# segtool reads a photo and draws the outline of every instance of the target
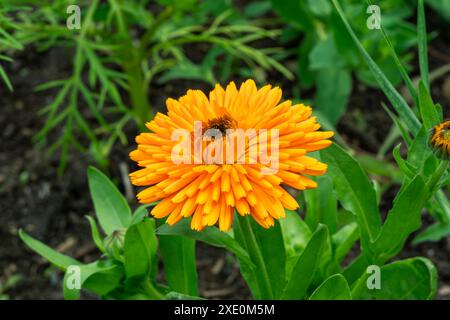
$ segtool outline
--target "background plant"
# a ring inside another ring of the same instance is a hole
[[[286,39],[300,39],[298,47],[294,53],[297,57],[298,63],[298,78],[300,95],[306,90],[314,86],[316,90],[314,100],[315,107],[332,124],[336,124],[346,109],[347,103],[353,87],[353,76],[361,82],[369,86],[378,86],[377,82],[363,60],[329,0],[304,1],[275,0],[271,2],[273,8],[290,26]],[[399,84],[401,80],[394,61],[390,57],[389,47],[382,44],[383,35],[379,32],[374,32],[367,27],[367,20],[369,16],[367,12],[367,2],[361,1],[346,0],[341,2],[343,10],[355,27],[355,32],[360,39],[362,44],[390,81],[395,85]],[[389,0],[375,3],[380,6],[383,26],[390,35],[391,44],[398,51],[404,62],[408,62],[411,58],[407,50],[416,44],[415,27],[406,20],[415,12],[406,0]]]
[[[293,75],[272,56],[278,49],[256,49],[251,46],[257,40],[276,37],[280,30],[265,30],[258,21],[250,20],[240,14],[226,1],[166,0],[148,1],[111,0],[103,2],[97,0],[77,2],[81,8],[82,18],[80,30],[70,30],[66,27],[67,9],[72,3],[68,1],[25,0],[2,5],[0,12],[0,52],[8,52],[33,47],[40,51],[46,51],[56,47],[63,48],[73,60],[72,71],[67,79],[56,79],[38,86],[36,90],[58,90],[51,103],[40,110],[40,114],[47,118],[47,122],[36,136],[36,140],[50,143],[49,152],[60,151],[60,173],[66,165],[70,147],[84,151],[87,145],[92,154],[101,165],[106,165],[106,158],[117,138],[125,145],[128,140],[122,129],[132,120],[141,128],[146,121],[150,120],[154,111],[149,99],[154,81],[161,84],[174,79],[192,79],[215,83],[218,77],[229,78],[229,70],[235,60],[244,61],[250,69],[267,70],[276,69],[289,78]],[[184,44],[203,43],[209,44],[210,49],[207,54],[198,53],[203,59],[200,63],[193,62],[185,51]],[[61,128],[65,129],[56,141],[47,141],[50,132]],[[9,89],[14,89],[4,69],[0,65],[0,75]],[[9,57],[2,53],[0,60],[11,61]],[[217,63],[225,58],[225,64]]]

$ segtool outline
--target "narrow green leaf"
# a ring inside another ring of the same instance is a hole
[[[428,5],[434,9],[440,16],[450,22],[450,2],[441,0],[427,0],[427,5]]]
[[[335,7],[349,33],[353,39],[363,57],[377,82],[401,118],[405,123],[410,131],[415,135],[420,129],[420,123],[415,115],[404,99],[387,78],[382,71],[368,53],[352,29],[342,9],[337,0],[331,0]]]
[[[436,242],[449,235],[450,235],[450,224],[445,224],[438,222],[431,225],[424,230],[415,237],[412,243],[415,245],[425,242],[429,241]]]
[[[97,217],[102,228],[108,236],[109,235],[116,230],[122,229],[129,226],[131,219],[131,211],[124,196],[119,191],[116,187],[104,174],[94,167],[89,167],[88,172],[88,177],[89,187],[95,210]]]
[[[137,277],[143,278],[147,277],[156,258],[157,245],[157,239],[155,233],[155,221],[152,219],[145,219],[145,220],[129,227],[125,235],[124,246],[124,255],[125,261],[124,265],[126,274],[128,278]]]
[[[380,24],[381,30],[381,32],[390,50],[392,56],[399,72],[402,77],[405,84],[411,96],[416,103],[417,103],[417,91],[414,84],[405,67],[400,59],[397,54],[393,45],[384,28],[382,23]],[[369,0],[367,0],[368,5],[372,5],[372,2]]]
[[[95,219],[90,216],[86,216],[86,217],[88,220],[90,225],[92,237],[94,242],[99,250],[104,253],[105,253],[105,248],[103,244],[103,241],[100,235]]]
[[[318,223],[326,224],[332,234],[337,230],[337,201],[336,197],[333,193],[333,184],[329,175],[317,177],[313,180],[317,181],[318,188],[303,191],[306,203],[306,215],[305,220],[311,230],[316,230]]]
[[[365,271],[366,273],[367,267],[369,264],[365,255],[361,254],[354,259],[353,259],[349,265],[345,267],[345,268],[342,273],[346,279],[350,286],[352,286],[354,282],[358,280]]]
[[[428,91],[430,84],[429,79],[428,56],[428,52],[426,24],[424,4],[424,0],[418,0],[417,23],[418,46],[419,50],[418,49],[419,55],[419,63],[421,78]]]
[[[418,175],[396,196],[392,210],[388,214],[387,218],[382,228],[379,236],[375,241],[373,248],[377,253],[379,263],[383,263],[398,254],[403,247],[404,243],[409,235],[420,227],[421,223],[421,212],[429,196],[423,179]]]
[[[286,210],[286,217],[279,220],[282,232],[286,254],[286,278],[289,278],[292,271],[300,255],[303,251],[311,237],[312,234],[310,229],[306,223],[302,219],[298,213],[294,211]]]
[[[9,91],[13,92],[13,87],[11,82],[6,72],[2,66],[0,64],[0,77],[2,78],[6,85],[9,90]]]
[[[254,234],[265,265],[270,273],[269,275],[269,279],[273,293],[274,298],[278,298],[284,288],[286,277],[286,252],[283,239],[282,230],[279,223],[276,221],[274,226],[268,229],[265,229],[259,225],[252,219],[251,223]]]
[[[19,236],[21,239],[29,247],[34,251],[46,259],[51,263],[65,272],[66,268],[72,265],[80,265],[81,263],[75,259],[60,253],[56,251],[39,241],[33,238],[26,233],[22,230],[19,230]]]
[[[334,234],[332,236],[332,242],[334,249],[334,255],[337,262],[340,263],[346,256],[352,248],[355,243],[359,238],[359,232],[358,227],[356,223],[351,223],[346,225]]]
[[[435,105],[425,84],[421,80],[419,83],[419,109],[424,126],[426,131],[430,130],[432,128],[440,122],[439,112]]]
[[[313,234],[305,249],[299,257],[291,275],[291,276],[286,285],[281,296],[281,299],[301,299],[305,297],[309,286],[319,265],[319,258],[326,241],[328,232],[326,226],[320,224],[317,229]]]
[[[198,286],[197,288],[198,279],[196,267],[195,246],[195,240],[180,236],[170,235],[162,235],[159,237],[160,243],[160,250],[164,266],[165,275],[171,290],[184,294],[192,296],[198,296]]]
[[[349,286],[344,276],[340,274],[336,274],[329,277],[313,292],[309,298],[309,300],[351,300],[351,294]]]
[[[408,162],[412,167],[416,168],[415,172],[420,172],[426,160],[432,153],[432,152],[428,145],[428,133],[424,126],[422,127],[412,142],[408,150]]]
[[[412,139],[411,138],[405,126],[397,116],[388,108],[384,102],[381,103],[381,104],[383,108],[389,116],[395,125],[400,131],[403,138],[406,144],[408,145],[410,144]]]
[[[285,249],[288,255],[299,255],[303,251],[311,237],[312,233],[310,229],[297,212],[289,210],[286,210],[286,217],[279,220],[283,236]]]
[[[238,242],[229,235],[227,233],[219,231],[216,227],[206,227],[202,232],[195,231],[190,228],[190,223],[189,219],[184,219],[172,226],[165,224],[159,227],[155,232],[159,235],[178,235],[187,237],[196,240],[201,241],[213,246],[226,249],[234,254],[243,262],[253,267],[253,265],[246,251],[240,246]]]
[[[400,148],[401,144],[398,144],[393,150],[393,156],[399,168],[405,176],[409,178],[410,179],[414,177],[415,173],[416,171],[417,173],[417,168],[415,168],[405,160],[401,157],[400,150]]]
[[[239,260],[241,273],[252,293],[252,296],[256,299],[274,299],[274,291],[272,287],[272,282],[270,278],[269,270],[264,260],[262,249],[257,240],[257,237],[253,228],[252,225],[251,217],[247,216],[242,216],[235,212],[235,217],[233,224],[234,237],[239,244],[247,252],[250,259],[255,268],[246,264],[244,261]],[[258,269],[258,273],[254,271]],[[280,240],[282,240],[281,235],[280,236]]]
[[[355,214],[361,235],[362,249],[370,251],[370,243],[377,237],[381,227],[381,222],[377,204],[376,193],[372,185],[356,160],[347,153],[341,148],[334,144],[326,149],[321,151],[321,159],[329,165],[329,174],[332,178],[335,192],[339,201],[345,209]]]

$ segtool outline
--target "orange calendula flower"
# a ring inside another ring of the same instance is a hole
[[[207,96],[199,90],[189,90],[186,95],[177,100],[167,99],[167,115],[159,113],[147,125],[150,133],[142,133],[136,137],[137,147],[129,156],[143,168],[130,174],[133,185],[148,187],[136,195],[142,204],[162,200],[150,212],[156,218],[167,218],[166,222],[172,225],[184,218],[192,217],[191,226],[193,230],[201,230],[206,226],[218,225],[221,230],[225,231],[231,228],[235,209],[241,215],[251,215],[264,229],[274,225],[274,219],[285,217],[285,209],[294,210],[298,208],[298,203],[282,186],[287,186],[301,190],[315,188],[317,183],[306,176],[324,175],[328,166],[306,154],[328,147],[332,142],[327,139],[333,136],[333,132],[322,132],[310,107],[300,104],[292,105],[291,101],[280,102],[282,93],[280,88],[268,85],[258,89],[253,80],[247,80],[238,89],[232,81],[225,89],[218,85]]]
[[[429,142],[430,146],[434,149],[437,156],[443,159],[450,159],[450,119],[449,119],[437,125],[433,128],[431,136]]]

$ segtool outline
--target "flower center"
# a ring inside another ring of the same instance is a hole
[[[448,142],[450,142],[450,129],[443,129],[441,132],[442,138]]]
[[[204,129],[205,131],[211,129],[215,129],[219,130],[222,134],[222,136],[226,136],[226,130],[235,128],[236,121],[230,116],[228,115],[223,115],[223,116],[216,118],[215,118],[208,120],[206,127]]]

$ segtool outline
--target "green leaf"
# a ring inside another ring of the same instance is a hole
[[[352,286],[354,282],[358,280],[361,276],[367,269],[367,267],[369,264],[365,255],[364,254],[359,254],[355,259],[354,258],[348,266],[346,266],[342,273],[346,279],[350,286]]]
[[[411,138],[409,134],[401,120],[388,108],[384,102],[381,103],[381,104],[383,108],[389,116],[395,125],[399,130],[400,131],[403,138],[407,145],[409,145],[411,142]]]
[[[327,278],[312,294],[309,298],[309,300],[351,300],[351,294],[349,286],[345,278],[340,274],[336,274]]]
[[[196,240],[201,241],[213,246],[226,249],[234,254],[243,262],[253,267],[253,265],[246,251],[240,246],[238,242],[229,235],[227,233],[219,231],[216,227],[206,227],[202,232],[195,231],[190,228],[190,223],[189,219],[183,219],[176,224],[172,226],[165,224],[159,227],[155,232],[159,235],[178,235],[187,237]]]
[[[317,15],[318,16],[326,16],[330,14],[332,9],[332,8],[328,0],[307,0],[309,8],[313,14]]]
[[[282,253],[276,252],[276,256],[283,260],[279,265],[276,261],[271,261],[271,266],[266,263],[265,258],[267,255],[267,251],[263,249],[259,240],[257,225],[249,215],[245,216],[235,213],[235,218],[233,222],[233,228],[235,239],[245,250],[248,254],[253,265],[254,264],[255,268],[239,260],[241,265],[240,270],[242,275],[250,289],[255,299],[275,299],[275,294],[279,294],[280,288],[285,279],[277,276],[269,273],[269,268],[273,266],[277,271],[281,270],[284,278],[285,270],[285,252],[280,226],[274,227],[279,238],[275,246],[279,251],[281,246]],[[278,289],[273,288],[275,277],[279,282],[276,284]],[[272,233],[270,239],[278,237]]]
[[[380,233],[373,246],[377,253],[378,257],[377,261],[381,264],[398,254],[403,247],[404,243],[409,235],[420,227],[421,223],[421,212],[429,196],[424,181],[420,176],[416,176],[416,178],[409,183],[401,191],[394,200],[394,204],[392,209],[388,214],[386,221],[383,226]]]
[[[302,30],[314,30],[314,18],[309,11],[305,5],[305,1],[281,0],[271,0],[272,6],[277,13],[283,18],[294,25],[296,27]]]
[[[393,70],[395,72],[400,74],[413,100],[417,103],[417,94],[415,86],[404,65],[398,56],[392,43],[385,30],[383,26],[384,22],[380,24],[381,29],[381,33],[390,51],[392,57],[395,63],[396,69],[392,68],[388,68],[388,65],[382,68],[385,72],[389,70]],[[370,0],[366,0],[368,5],[372,5],[372,2]],[[387,73],[388,79],[392,79],[392,77]],[[385,15],[383,15],[384,21],[387,20]],[[399,43],[396,44],[399,45]]]
[[[450,233],[450,224],[445,224],[438,222],[433,224],[417,235],[414,239],[412,243],[415,245],[428,241],[431,241],[436,242],[449,235]]]
[[[430,84],[429,79],[428,56],[428,52],[426,24],[424,4],[424,0],[418,0],[417,23],[418,46],[420,74],[424,85],[427,90],[429,90],[429,86]]]
[[[124,248],[124,255],[125,261],[124,265],[127,278],[137,277],[144,278],[148,276],[152,267],[152,266],[156,259],[156,253],[158,244],[155,232],[155,221],[152,219],[145,219],[145,220],[129,227],[125,235]]]
[[[303,221],[298,213],[294,211],[286,210],[286,216],[284,219],[280,219],[279,221],[282,232],[286,254],[286,278],[289,278],[293,268],[299,256],[306,246],[311,237],[312,234],[307,224]]]
[[[81,289],[87,280],[93,275],[106,272],[110,272],[119,267],[118,266],[107,262],[101,261],[95,261],[93,263],[75,266],[67,269],[64,278],[63,283],[63,287],[64,299],[69,300],[75,300],[79,298],[80,292]],[[75,284],[72,279],[72,277],[79,278],[79,283],[81,287],[72,286]],[[108,286],[108,291],[115,287]],[[113,282],[117,285],[118,282]],[[78,268],[72,270],[71,268]]]
[[[390,163],[385,161],[384,157],[378,158],[378,156],[367,154],[358,154],[354,156],[364,170],[370,174],[389,178],[393,182],[398,183],[398,184],[402,182],[403,175],[398,168]]]
[[[403,159],[400,153],[400,150],[401,144],[398,144],[393,150],[392,154],[399,168],[404,175],[410,179],[414,177],[415,172],[417,172],[417,168],[414,168],[410,163]]]
[[[420,129],[420,123],[414,113],[400,94],[394,87],[380,68],[370,56],[352,29],[342,9],[337,0],[331,0],[349,33],[353,39],[363,57],[377,82],[401,118],[405,123],[410,132],[411,132],[415,135]]]
[[[13,92],[13,87],[11,82],[6,72],[2,66],[0,64],[0,76],[3,80],[9,90],[9,91]]]
[[[124,276],[124,269],[118,266],[115,266],[94,274],[92,275],[84,282],[83,287],[84,288],[102,297],[122,286],[122,280]]]
[[[95,221],[95,219],[90,216],[86,216],[86,217],[88,220],[90,225],[92,237],[94,242],[99,250],[104,253],[106,252],[104,247],[102,237],[101,239],[100,233],[97,227],[97,225]]]
[[[325,225],[319,225],[317,229],[313,234],[305,249],[299,257],[291,275],[291,276],[286,285],[281,296],[281,299],[300,299],[304,298],[317,270],[320,262],[319,259],[321,255],[320,255],[326,243],[328,230]]]
[[[337,197],[340,202],[345,209],[355,214],[361,235],[362,249],[370,251],[370,244],[377,236],[381,227],[381,222],[377,204],[376,193],[372,185],[356,160],[347,153],[341,148],[334,144],[326,149],[321,151],[321,159],[329,165],[329,175],[331,176]]]
[[[427,4],[433,8],[439,15],[445,19],[450,22],[450,2],[446,1],[438,0],[427,0]]]
[[[269,279],[273,293],[274,298],[279,297],[284,287],[286,279],[286,252],[283,239],[282,230],[279,223],[276,221],[274,226],[268,229],[265,229],[259,225],[252,219],[251,223],[254,234],[265,265],[270,274],[269,275]]]
[[[134,212],[131,219],[130,226],[140,222],[143,221],[146,216],[148,216],[149,210],[148,212],[148,207],[156,205],[158,202],[148,204],[139,206]]]
[[[338,68],[343,66],[343,62],[338,52],[332,35],[327,35],[327,37],[316,42],[316,43],[309,53],[309,68],[312,70],[329,70],[334,69],[338,70]]]
[[[316,100],[315,104],[320,112],[325,115],[328,120],[334,125],[337,123],[345,111],[347,106],[348,100],[352,90],[352,79],[349,71],[344,69],[331,68],[320,70],[317,74],[317,91],[315,100]]]
[[[109,235],[116,230],[122,229],[129,226],[131,219],[131,211],[124,196],[119,191],[116,187],[104,174],[94,167],[89,167],[88,172],[88,177],[89,187],[95,210],[97,217],[102,228],[108,236]]]
[[[335,233],[337,226],[337,200],[333,192],[333,184],[329,175],[321,176],[314,179],[317,183],[318,187],[313,189],[303,191],[306,203],[306,215],[305,220],[311,230],[315,230],[319,223],[325,224],[329,229],[330,233]]]
[[[356,223],[351,223],[344,226],[338,231],[332,235],[332,242],[334,250],[334,255],[337,262],[340,263],[344,259],[351,249],[355,243],[359,238],[359,232],[358,227]]]
[[[26,233],[22,230],[19,230],[19,236],[21,239],[29,247],[34,251],[46,259],[51,263],[65,272],[66,268],[72,265],[80,265],[81,263],[75,259],[60,253],[56,251],[39,241],[33,238]]]
[[[432,100],[431,96],[424,83],[421,80],[419,83],[419,109],[424,126],[427,132],[428,131],[440,122],[439,112]]]
[[[198,279],[196,267],[195,248],[195,240],[181,236],[171,235],[160,235],[160,250],[164,266],[165,275],[171,290],[184,294],[194,296],[198,296]]]
[[[437,273],[435,267],[428,259],[422,258],[413,258],[391,263],[380,268],[381,284],[381,289],[368,289],[367,281],[371,274],[364,274],[355,284],[352,290],[353,299],[397,300],[414,300],[431,299],[435,296],[437,284]]]
[[[432,153],[431,149],[428,146],[428,136],[427,132],[423,126],[416,136],[408,149],[408,164],[415,168],[414,172],[420,172],[426,160]]]

